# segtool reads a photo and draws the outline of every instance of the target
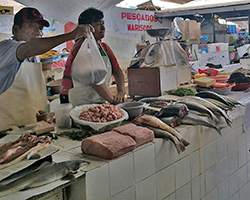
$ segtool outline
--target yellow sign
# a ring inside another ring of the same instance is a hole
[[[13,9],[14,11],[13,7],[14,6],[0,6],[0,14],[13,15]]]

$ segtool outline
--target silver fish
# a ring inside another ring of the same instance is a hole
[[[75,161],[68,161],[57,163],[48,163],[50,164],[43,165],[36,170],[21,177],[11,182],[6,184],[2,182],[2,184],[0,181],[0,197],[8,195],[15,192],[27,190],[27,189],[39,187],[63,178],[67,176],[67,175],[71,175],[71,179],[73,174],[74,173],[80,168],[81,164],[85,162],[86,161],[77,160],[73,160]]]
[[[208,101],[207,100],[200,97],[194,96],[184,96],[186,97],[181,97],[176,101],[192,101],[200,104],[203,105],[209,109],[216,115],[218,115],[223,116],[226,121],[226,122],[230,127],[232,122],[231,120],[227,114],[220,108],[212,103]]]
[[[180,103],[185,103],[187,106],[190,112],[192,111],[196,111],[202,114],[203,112],[206,116],[208,115],[212,120],[213,121],[217,123],[219,122],[218,118],[214,115],[212,111],[203,105],[199,104],[195,103],[197,102],[189,101],[179,101],[181,102],[177,101]]]
[[[202,98],[209,98],[214,99],[221,102],[222,103],[230,107],[234,106],[234,104],[232,104],[232,103],[228,101],[223,97],[217,93],[212,91],[202,91],[197,93],[194,95]]]

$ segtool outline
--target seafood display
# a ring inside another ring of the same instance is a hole
[[[227,112],[231,110],[238,105],[242,106],[242,104],[236,100],[229,97],[223,96],[211,91],[203,91],[199,92],[192,96],[177,97],[176,100],[169,99],[155,98],[145,98],[140,101],[148,102],[150,107],[146,107],[142,115],[135,118],[132,122],[140,125],[145,126],[154,131],[155,137],[165,138],[171,140],[175,146],[178,153],[185,150],[185,146],[189,144],[174,128],[180,125],[199,125],[211,128],[217,131],[221,136],[221,130],[223,125],[218,126],[219,120],[221,116],[225,121],[226,125],[231,126],[232,122],[227,113]],[[158,111],[151,109],[151,106],[158,108]]]

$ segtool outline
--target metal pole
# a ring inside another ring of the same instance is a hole
[[[215,22],[214,15],[212,12],[211,17],[212,15],[212,20],[213,34],[213,42],[214,44],[216,40],[215,35]]]

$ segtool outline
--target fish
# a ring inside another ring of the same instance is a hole
[[[186,125],[199,125],[204,126],[215,129],[221,136],[221,129],[223,128],[220,128],[214,125],[207,121],[203,118],[197,115],[192,113],[188,113],[187,115],[180,119],[181,120],[181,124]],[[160,119],[164,122],[165,122],[165,119],[163,118]],[[172,120],[177,120],[179,119],[172,118]]]
[[[160,110],[160,111],[155,114],[155,116],[159,118],[163,117],[180,116],[181,118],[185,116],[188,112],[189,111],[188,107],[184,104],[179,103],[175,103],[175,104],[168,105]]]
[[[171,117],[164,117],[159,119],[161,120],[165,123],[173,128],[178,126],[182,124],[181,123],[182,118],[178,116],[175,116]]]
[[[228,126],[231,126],[232,121],[231,120],[227,114],[220,108],[212,103],[208,101],[207,100],[197,96],[184,96],[186,97],[181,97],[176,101],[192,101],[200,104],[206,107],[212,111],[215,115],[219,115],[223,117],[224,117],[225,120]]]
[[[146,127],[154,132],[154,136],[157,138],[159,138],[168,139],[172,141],[178,153],[179,154],[184,151],[185,151],[185,147],[184,144],[181,143],[177,138],[167,131],[161,129],[146,125],[142,125],[145,127]]]
[[[235,105],[239,105],[244,106],[242,103],[228,96],[223,96],[223,98]]]
[[[163,130],[167,131],[177,138],[180,142],[184,144],[184,146],[188,146],[190,143],[183,138],[179,133],[179,132],[174,129],[165,123],[163,122],[158,118],[154,116],[144,114],[144,115],[137,116],[136,118],[131,121],[134,123],[136,123],[148,125],[153,127],[162,129]]]
[[[143,98],[138,101],[140,102],[151,103],[159,101],[161,101],[169,103],[175,102],[175,100],[169,99],[160,98],[158,97],[159,98],[155,97],[145,97],[147,98]]]
[[[200,113],[205,115],[206,116],[210,117],[212,121],[215,121],[213,122],[218,123],[219,121],[219,119],[215,116],[211,110],[204,106],[200,104],[198,104],[192,101],[176,101],[180,103],[185,103],[187,106],[189,110],[189,112],[192,111],[196,111]]]
[[[39,187],[53,182],[64,178],[71,175],[71,179],[73,175],[80,167],[80,165],[86,161],[78,160],[74,160],[72,161],[66,161],[58,163],[48,163],[45,165],[43,165],[36,170],[21,177],[7,184],[4,184],[0,182],[0,197],[8,195],[15,192],[29,190],[27,189]]]
[[[226,105],[230,107],[235,105],[233,104],[232,103],[228,101],[220,95],[218,93],[211,91],[202,91],[197,93],[194,95],[202,98],[209,98],[214,99],[221,102]]]
[[[209,98],[206,98],[206,100],[207,100],[220,108],[225,111],[233,110],[231,109],[234,107],[229,107],[229,106],[217,100]]]

